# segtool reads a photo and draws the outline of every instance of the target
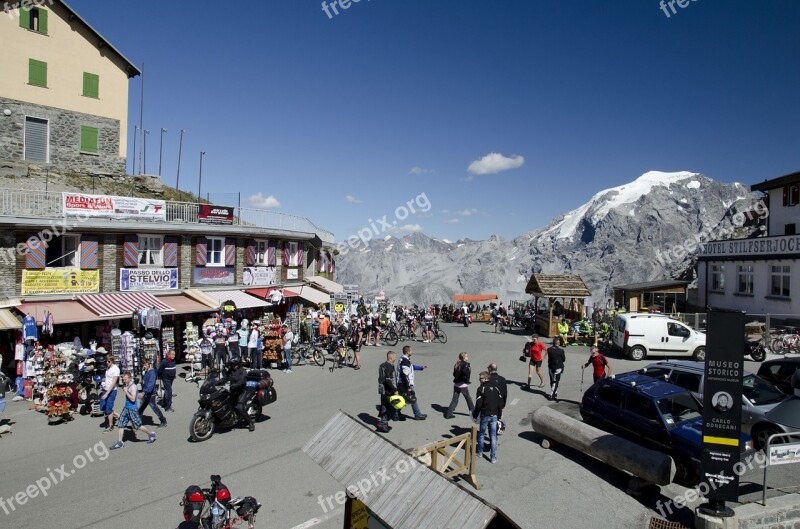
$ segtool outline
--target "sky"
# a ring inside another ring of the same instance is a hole
[[[151,131],[147,143],[147,171],[158,173],[159,129],[164,128],[162,175],[165,185],[176,185],[180,128],[184,130],[179,187],[197,193],[201,151],[205,151],[201,191],[219,205],[239,205],[266,208],[307,217],[341,241],[380,218],[379,230],[400,234],[420,230],[428,236],[450,240],[520,236],[583,204],[600,190],[630,182],[649,170],[700,172],[717,181],[751,184],[800,170],[800,38],[800,3],[795,0],[681,0],[660,4],[658,0],[371,0],[326,2],[327,13],[320,0],[268,0],[244,3],[69,0],[72,7],[136,65],[145,65],[143,127]],[[130,155],[133,151],[133,130],[139,121],[142,78],[130,80]]]

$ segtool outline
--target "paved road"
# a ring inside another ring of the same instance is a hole
[[[196,407],[197,388],[192,384],[176,381],[175,413],[168,414],[169,427],[158,431],[158,442],[147,446],[141,433],[138,442],[128,442],[123,449],[109,453],[103,448],[115,441],[116,433],[103,433],[100,419],[83,417],[64,425],[48,427],[44,415],[27,410],[26,403],[10,403],[4,416],[15,421],[14,434],[0,439],[0,497],[7,503],[0,507],[0,527],[27,528],[176,527],[181,519],[180,496],[189,484],[207,485],[210,474],[219,473],[235,495],[253,495],[264,503],[257,527],[340,529],[342,512],[323,509],[324,499],[344,489],[302,452],[300,447],[340,409],[371,424],[376,414],[377,366],[384,360],[387,347],[366,347],[362,354],[363,370],[344,369],[333,373],[315,366],[297,367],[292,374],[273,372],[280,400],[265,409],[267,415],[252,434],[245,430],[225,432],[200,445],[188,441],[188,422]],[[522,527],[585,527],[588,521],[595,528],[642,527],[656,500],[676,496],[685,490],[673,485],[641,500],[624,493],[628,478],[591,458],[562,447],[550,450],[541,449],[530,426],[530,413],[539,406],[550,404],[539,391],[522,391],[528,367],[518,359],[525,338],[511,334],[495,335],[485,323],[467,327],[444,325],[450,339],[446,345],[415,343],[413,360],[430,368],[417,375],[418,396],[429,420],[395,423],[389,438],[408,450],[464,431],[472,425],[462,401],[453,420],[445,420],[442,413],[451,396],[451,373],[459,351],[469,351],[473,369],[473,397],[478,373],[494,360],[509,380],[508,432],[501,437],[497,464],[480,461],[477,475],[482,487],[478,494],[501,508]],[[574,415],[581,390],[580,365],[588,355],[586,347],[567,348],[567,367],[557,408]],[[43,495],[31,496],[24,505],[7,506],[9,499],[47,475],[58,481]],[[643,365],[611,358],[618,372]]]

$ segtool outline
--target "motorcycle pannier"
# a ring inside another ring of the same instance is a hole
[[[205,499],[201,488],[195,485],[192,485],[185,490],[182,503],[183,507],[185,521],[189,521],[198,522],[204,505]]]
[[[277,400],[277,395],[276,391],[274,387],[269,388],[261,391],[260,396],[260,404],[263,406],[273,403]]]

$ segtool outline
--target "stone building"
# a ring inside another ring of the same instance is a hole
[[[37,2],[22,2],[28,6],[8,8],[7,15],[0,17],[0,42],[4,43],[0,59],[0,161],[40,165],[64,173],[125,175],[128,116],[129,79],[141,74],[139,70],[84,19],[65,3],[57,0],[41,0]]]

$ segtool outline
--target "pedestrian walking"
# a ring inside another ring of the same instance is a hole
[[[133,383],[131,373],[126,371],[122,376],[125,395],[125,406],[119,418],[118,433],[118,442],[109,447],[112,450],[122,448],[124,445],[123,439],[124,431],[130,421],[134,429],[134,437],[135,431],[140,430],[148,435],[148,439],[147,443],[151,444],[156,441],[156,434],[143,426],[137,407],[137,395],[138,391],[135,383]]]
[[[292,345],[294,338],[294,334],[289,328],[288,324],[283,324],[282,328],[284,332],[282,340],[284,359],[288,367],[283,371],[286,373],[292,373],[292,355],[291,351]]]
[[[558,388],[561,377],[563,373],[566,358],[564,350],[559,346],[564,344],[564,340],[560,337],[556,337],[553,341],[553,345],[544,353],[547,360],[551,387],[551,393],[547,396],[548,400],[558,400]]]
[[[416,365],[411,362],[411,357],[413,353],[412,347],[407,345],[402,348],[403,354],[400,359],[399,363],[398,378],[398,390],[403,397],[411,404],[415,420],[425,420],[428,416],[422,413],[419,407],[418,398],[416,394],[415,385],[414,371],[421,371],[427,368],[427,365]],[[406,420],[401,411],[398,411],[399,420]]]
[[[398,393],[396,370],[395,371],[396,353],[392,351],[388,351],[386,357],[386,361],[379,366],[378,371],[378,391],[380,398],[380,403],[378,417],[378,424],[377,431],[383,433],[388,433],[391,428],[388,424],[389,414],[395,411],[392,407],[389,398]]]
[[[355,363],[354,369],[358,370],[361,368],[360,357],[360,351],[362,343],[364,340],[364,331],[363,326],[357,315],[351,315],[351,322],[349,332],[350,333],[349,344],[354,353]]]
[[[113,432],[114,420],[120,416],[114,412],[114,404],[117,393],[117,387],[120,377],[120,369],[115,363],[115,358],[111,355],[107,355],[107,366],[104,378],[101,387],[102,391],[100,396],[99,403],[100,410],[106,415],[106,427],[105,432]]]
[[[544,387],[544,380],[542,374],[541,368],[546,347],[543,342],[539,341],[538,335],[534,334],[531,338],[531,344],[529,350],[530,358],[526,388],[526,389],[530,389],[530,387],[534,372],[535,372],[540,381],[539,388]]]
[[[506,405],[507,401],[508,392],[507,387],[507,382],[505,378],[498,374],[498,367],[496,363],[492,363],[488,365],[487,370],[489,374],[490,379],[490,383],[497,387],[502,399],[503,407]]]
[[[261,370],[263,366],[263,341],[259,327],[255,323],[253,327],[253,332],[256,336],[256,347],[254,355],[252,358],[252,368]]]
[[[172,391],[172,386],[177,374],[177,369],[175,361],[175,350],[170,350],[167,354],[166,358],[160,363],[158,370],[158,377],[162,380],[163,388],[163,399],[164,411],[174,412],[172,405],[173,394]]]
[[[142,417],[147,407],[150,406],[153,411],[160,421],[158,427],[161,428],[167,426],[167,421],[161,410],[157,404],[156,389],[157,371],[153,368],[151,360],[146,359],[142,362],[143,370],[142,393],[140,397],[141,403],[138,409],[139,416]]]
[[[479,429],[477,441],[476,454],[480,457],[483,453],[485,436],[488,430],[490,441],[490,455],[489,459],[492,464],[497,462],[497,424],[502,415],[505,402],[501,394],[498,385],[491,381],[491,376],[488,371],[484,371],[478,376],[481,384],[476,394],[476,401],[472,416],[474,421],[479,422]]]
[[[245,363],[249,363],[250,367],[256,369],[260,369],[261,362],[258,362],[258,367],[256,367],[257,358],[256,360],[258,338],[259,336],[258,328],[256,324],[252,324],[250,327],[249,334],[246,341],[247,345],[247,353],[248,361]]]
[[[458,403],[459,397],[463,394],[467,404],[470,414],[474,411],[474,405],[470,395],[468,386],[470,383],[471,369],[469,361],[469,355],[465,352],[461,352],[457,361],[454,366],[453,373],[453,395],[449,406],[445,414],[445,419],[450,419],[454,418],[453,413]]]
[[[591,365],[593,366],[593,381],[596,382],[602,378],[613,375],[613,371],[611,366],[606,357],[602,355],[597,347],[593,347],[591,350],[591,354],[587,362],[582,366],[582,370]]]

